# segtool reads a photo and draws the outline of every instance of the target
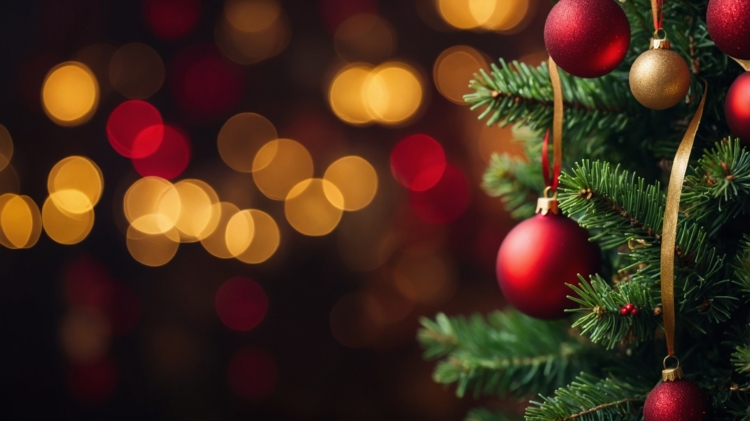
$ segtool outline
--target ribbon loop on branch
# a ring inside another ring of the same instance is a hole
[[[562,159],[562,143],[563,121],[563,102],[561,82],[557,65],[550,56],[548,63],[550,78],[553,89],[554,106],[553,117],[553,167],[551,171],[550,170],[548,154],[549,130],[546,132],[542,147],[542,162],[545,184],[553,191],[557,189],[559,176],[561,171]]]

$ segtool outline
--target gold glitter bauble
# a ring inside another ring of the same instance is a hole
[[[668,49],[661,48],[646,51],[639,56],[632,65],[629,76],[630,88],[634,96],[642,105],[655,110],[661,110],[672,107],[685,98],[690,85],[690,71],[684,59],[678,54]]]

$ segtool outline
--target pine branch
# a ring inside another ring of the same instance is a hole
[[[435,381],[446,384],[457,383],[457,396],[463,396],[468,389],[473,389],[475,396],[486,394],[525,396],[542,391],[551,391],[555,388],[568,383],[580,370],[594,370],[593,362],[602,363],[602,352],[577,336],[568,334],[564,323],[538,321],[514,311],[508,313],[494,312],[485,318],[475,315],[468,319],[463,317],[450,318],[440,313],[434,321],[423,319],[418,338],[425,350],[426,359],[442,358],[434,372]]]
[[[566,388],[558,389],[555,393],[555,397],[543,397],[543,402],[531,402],[532,406],[528,407],[526,411],[526,421],[569,421],[574,420],[583,421],[638,420],[641,416],[641,407],[650,389],[649,385],[638,379],[617,379],[613,377],[605,379],[600,379],[584,373]]]
[[[535,210],[535,204],[534,199],[544,187],[542,176],[537,162],[529,163],[521,159],[511,157],[506,154],[501,155],[494,155],[485,173],[482,187],[492,197],[501,197],[506,209],[515,218],[526,218],[532,216]]]
[[[506,415],[501,412],[495,412],[482,408],[477,408],[470,411],[464,421],[520,421],[522,417],[510,417]]]
[[[734,270],[734,281],[744,294],[746,302],[750,301],[750,237],[746,233],[740,243],[740,250],[736,256],[733,264]]]

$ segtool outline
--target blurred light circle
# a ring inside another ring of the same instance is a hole
[[[224,124],[219,133],[217,143],[219,153],[223,161],[234,170],[247,173],[252,172],[252,164],[254,156],[263,145],[278,138],[277,130],[270,121],[261,115],[253,113],[241,113],[232,117]]]
[[[70,156],[58,162],[51,170],[48,177],[47,186],[50,196],[59,210],[73,214],[81,214],[90,212],[100,199],[103,189],[103,176],[100,168],[88,158],[80,156]]]
[[[6,235],[3,228],[2,224],[2,220],[0,219],[0,244],[9,249],[18,249],[19,247],[15,246],[9,239]],[[0,195],[0,217],[5,207],[11,199],[18,197],[18,194],[14,193],[7,193]]]
[[[483,23],[477,21],[475,14],[487,10],[487,0],[480,0],[481,4],[474,5],[474,13],[472,13],[471,0],[436,0],[439,13],[446,22],[452,26],[459,29],[470,29],[475,28]],[[492,10],[490,9],[490,15]]]
[[[8,130],[2,125],[0,125],[0,171],[2,171],[9,165],[13,155],[14,149],[12,138]]]
[[[284,200],[292,188],[300,182],[313,176],[313,160],[306,148],[300,143],[290,139],[278,139],[267,143],[258,151],[253,160],[252,167],[254,181],[259,190],[267,197],[274,200]]]
[[[0,170],[0,194],[9,193],[13,193],[18,194],[20,191],[20,181],[16,172],[13,165],[8,165],[2,170]]]
[[[258,32],[268,28],[278,19],[281,13],[281,9],[277,0],[226,0],[224,4],[224,15],[227,21],[235,28],[240,31],[247,32]]]
[[[226,234],[227,230],[227,226],[231,218],[240,211],[238,207],[231,203],[227,202],[220,202],[214,206],[214,213],[218,213],[219,217],[215,229],[208,235],[200,240],[204,248],[212,255],[219,258],[226,259],[234,257],[227,247]]]
[[[376,67],[368,76],[363,87],[364,103],[369,113],[382,123],[387,124],[399,124],[405,122],[417,112],[422,103],[423,91],[421,77],[411,66],[397,62],[389,62]]]
[[[410,191],[410,203],[416,214],[426,222],[434,224],[443,224],[454,220],[463,214],[469,205],[470,197],[470,187],[467,179],[463,172],[453,165],[447,165],[442,177],[435,186],[425,191]]]
[[[123,207],[126,218],[131,223],[133,228],[147,234],[160,234],[165,233],[173,229],[180,214],[181,206],[179,193],[172,183],[167,180],[157,177],[145,177],[135,182],[125,193]]]
[[[243,398],[253,401],[263,400],[269,398],[273,393],[278,383],[278,370],[275,359],[267,350],[256,347],[244,347],[234,352],[230,359],[227,370],[227,374],[230,387],[234,393]]]
[[[291,37],[291,31],[290,24],[286,15],[282,13],[279,17],[259,31],[245,31],[238,29],[225,19],[219,19],[216,25],[215,32],[216,44],[225,56],[235,63],[242,65],[250,65],[273,57],[285,50]]]
[[[334,44],[337,54],[344,60],[351,62],[363,61],[377,63],[389,58],[393,53],[396,47],[397,39],[395,30],[389,23],[379,16],[371,14],[360,14],[352,16],[339,26],[334,36]]]
[[[479,51],[467,46],[455,46],[445,50],[437,59],[434,66],[433,75],[436,86],[442,95],[451,101],[458,104],[466,105],[463,96],[473,91],[469,88],[468,82],[474,78],[474,74],[478,73],[480,69],[488,69],[489,67]]]
[[[117,366],[111,358],[105,355],[99,360],[73,364],[68,368],[66,379],[68,392],[75,401],[82,405],[89,406],[98,406],[108,401],[114,393],[117,386],[119,375]]]
[[[42,221],[44,230],[49,237],[54,241],[60,244],[70,245],[79,243],[87,237],[93,227],[95,218],[93,209],[89,209],[87,212],[79,213],[69,213],[58,208],[50,195],[45,202],[42,208]]]
[[[128,250],[133,258],[140,263],[146,266],[153,267],[158,267],[167,264],[175,255],[179,247],[180,239],[178,231],[173,228],[162,233],[152,234],[145,233],[131,225],[128,229],[126,242]]]
[[[416,134],[405,138],[398,143],[391,152],[390,158],[391,170],[394,177],[398,182],[413,191],[422,191],[432,188],[442,177],[446,167],[446,161],[444,149],[436,140],[429,136],[422,134]]]
[[[148,25],[155,35],[163,39],[174,40],[182,38],[193,30],[199,21],[201,13],[201,4],[200,0],[144,0],[143,5],[143,12]]]
[[[363,158],[356,156],[347,156],[340,159],[331,164],[325,172],[324,179],[332,183],[343,197],[343,210],[350,211],[354,211],[359,210],[365,207],[373,200],[378,188],[378,179],[375,170],[371,164]],[[334,199],[331,204],[336,204]]]
[[[352,16],[360,14],[376,14],[378,10],[378,5],[376,0],[319,0],[319,6],[320,16],[327,29],[332,33],[336,31],[342,23]]]
[[[531,6],[529,0],[469,0],[470,6],[470,11],[482,28],[503,33],[513,33],[525,26],[523,23],[527,18],[529,14]]]
[[[84,123],[89,120],[94,113],[98,104],[99,96],[99,88],[95,77],[89,68],[80,62],[64,62],[55,67],[47,74],[42,87],[42,102],[45,112],[52,121],[61,126],[76,126]]]
[[[129,158],[142,158],[153,154],[159,147],[163,138],[163,123],[161,115],[155,107],[145,101],[135,100],[130,100],[122,103],[113,110],[108,119],[106,127],[108,139],[113,148],[120,154]],[[150,128],[148,135],[141,133]]]
[[[191,151],[190,141],[186,133],[178,127],[169,125],[152,126],[142,131],[137,137],[135,145],[150,144],[151,140],[158,138],[159,134],[163,135],[162,139],[155,151],[149,155],[137,158],[132,158],[133,166],[140,175],[145,177],[154,176],[170,180],[179,176],[187,167],[190,161]]]
[[[158,91],[164,82],[165,72],[164,64],[160,56],[153,48],[141,43],[131,43],[120,47],[112,56],[109,68],[109,79],[112,86],[122,95],[131,99],[146,99]]]
[[[251,209],[247,211],[250,218],[252,218],[252,224],[254,228],[254,233],[251,241],[244,251],[234,256],[239,260],[245,263],[252,264],[256,264],[261,263],[267,260],[275,253],[279,246],[280,242],[280,232],[278,226],[273,218],[265,212],[255,209]]]
[[[174,186],[179,196],[180,204],[180,212],[175,224],[180,233],[181,242],[196,242],[212,233],[219,221],[220,214],[216,212],[221,210],[216,206],[219,202],[218,196],[211,186],[201,180],[193,179],[187,179],[174,184]]]
[[[452,264],[445,259],[435,255],[411,255],[405,254],[398,259],[393,270],[394,282],[399,292],[406,297],[415,302],[430,305],[438,305],[442,304],[451,298],[457,289],[457,285]]]
[[[227,224],[225,236],[227,249],[233,257],[239,256],[248,248],[253,239],[255,232],[255,227],[253,217],[248,210],[243,210],[233,215],[230,219]]]
[[[365,84],[373,68],[366,64],[352,64],[345,67],[335,75],[329,89],[329,103],[333,112],[340,119],[345,122],[356,125],[363,125],[371,122],[373,118],[365,103],[364,90]]]
[[[297,184],[289,193],[285,201],[284,208],[287,220],[293,228],[304,235],[313,236],[324,236],[335,229],[342,217],[344,199],[337,187],[327,180],[319,179],[308,179]]]
[[[371,316],[379,312],[377,300],[371,294],[364,292],[354,292],[340,298],[333,307],[330,314],[330,326],[332,335],[340,344],[352,348],[361,348],[370,345],[375,342],[382,329],[382,325]]]
[[[218,290],[215,297],[215,304],[217,313],[222,322],[230,329],[238,331],[248,331],[256,327],[264,318],[268,309],[268,300],[265,292],[261,286],[256,282],[250,279],[242,277],[234,277],[223,283]]]
[[[75,308],[64,317],[60,329],[60,340],[65,355],[73,362],[82,363],[94,361],[103,357],[109,348],[111,336],[111,330],[109,322],[104,314],[99,310],[89,307]]]
[[[244,72],[239,66],[223,58],[219,51],[214,46],[207,44],[200,44],[191,46],[179,52],[171,62],[169,79],[172,91],[179,105],[190,117],[199,122],[212,121],[224,115],[238,105],[245,92],[246,84]]]
[[[38,207],[30,197],[22,195],[7,194],[0,196],[0,228],[2,228],[4,239],[10,244],[11,248],[30,248],[34,246],[39,239],[42,229],[42,223],[41,214]],[[0,242],[5,245],[5,240]]]

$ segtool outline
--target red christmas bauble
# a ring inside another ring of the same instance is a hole
[[[561,0],[551,10],[546,20],[544,32],[545,44],[550,55],[559,66],[572,75],[585,78],[593,78],[602,76],[614,70],[624,59],[629,47],[631,33],[629,23],[623,9],[612,0]]]
[[[575,303],[566,297],[574,293],[566,284],[579,284],[578,273],[585,277],[598,272],[601,266],[601,255],[597,245],[588,241],[588,232],[571,219],[561,215],[550,213],[546,216],[540,214],[519,224],[507,235],[498,252],[496,270],[499,285],[507,301],[520,311],[532,317],[543,319],[557,319],[565,316],[565,309],[577,307]]]
[[[720,50],[729,56],[741,59],[750,59],[750,3],[746,0],[710,0],[708,5],[706,18],[707,28],[710,36]]]
[[[744,144],[750,144],[750,72],[745,72],[734,81],[729,90],[725,102],[725,118],[733,134],[741,139]]]
[[[647,397],[644,407],[644,421],[703,421],[709,419],[709,408],[705,396],[696,383],[685,379],[680,379],[673,381],[665,381],[656,386]]]

